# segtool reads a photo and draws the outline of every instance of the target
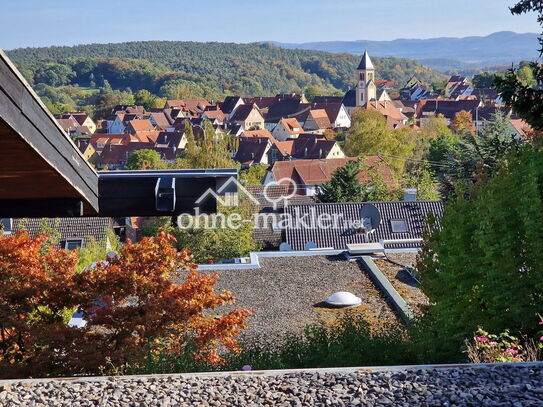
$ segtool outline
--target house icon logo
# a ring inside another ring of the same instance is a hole
[[[261,205],[261,202],[238,181],[237,177],[232,176],[217,190],[209,188],[196,200],[195,205],[199,206],[208,199],[214,198],[217,202],[226,207],[233,207],[239,205],[239,199],[240,195],[246,196],[250,201],[256,205]],[[297,190],[297,184],[291,178],[285,178],[268,184],[264,187],[262,197],[272,205],[275,210],[281,201],[284,203],[295,195]],[[275,196],[272,192],[273,186],[280,186],[290,184],[290,193],[287,195],[281,195]]]
[[[196,201],[195,204],[199,206],[208,199],[213,198],[223,206],[229,207],[238,206],[239,204],[239,195],[242,194],[246,196],[250,201],[259,206],[259,201],[239,182],[235,176],[232,176],[216,191],[209,187]],[[238,192],[231,192],[236,191]]]

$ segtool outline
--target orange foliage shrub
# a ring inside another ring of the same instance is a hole
[[[177,251],[171,244],[173,237],[164,233],[152,238],[145,238],[141,242],[124,246],[115,258],[79,273],[74,270],[78,260],[77,251],[68,251],[44,246],[47,237],[43,235],[33,238],[24,232],[12,236],[0,237],[0,377],[17,377],[86,374],[99,374],[106,365],[119,367],[124,365],[141,363],[150,351],[184,352],[190,348],[194,358],[216,364],[222,363],[220,349],[238,351],[237,336],[251,312],[241,309],[222,314],[214,315],[208,311],[235,301],[232,293],[226,291],[216,292],[215,286],[218,275],[199,274],[188,251]],[[76,308],[83,313],[86,325],[81,328],[67,326],[67,320]]]

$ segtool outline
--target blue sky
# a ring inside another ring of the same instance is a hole
[[[69,45],[89,43],[121,42],[135,40],[181,40],[247,42],[269,40],[288,42],[300,42],[342,40],[390,40],[400,38],[429,38],[441,36],[455,36],[486,35],[496,31],[540,32],[535,15],[512,16],[508,9],[515,0],[301,0],[208,0],[203,2],[182,0],[96,0],[92,1],[74,0],[0,0],[0,48],[7,49],[30,46]]]

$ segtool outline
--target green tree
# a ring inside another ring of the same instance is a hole
[[[455,154],[450,155],[447,164],[446,173],[443,179],[443,184],[444,192],[448,195],[454,191],[455,185],[459,181],[465,184],[469,187],[480,178],[492,175],[500,165],[500,163],[507,154],[518,149],[522,142],[516,138],[508,119],[501,111],[497,111],[491,120],[487,121],[483,129],[476,134],[467,133],[464,137],[460,138],[458,142]]]
[[[505,76],[501,78],[496,78],[494,84],[505,103],[513,107],[516,112],[532,126],[535,130],[543,130],[543,88],[532,84],[543,84],[543,68],[541,64],[533,62],[530,66],[531,73],[528,77],[525,67],[512,68],[508,70]],[[534,12],[538,14],[538,23],[543,26],[543,0],[520,0],[510,9],[513,14],[520,14]],[[542,47],[539,52],[543,52],[543,37],[539,37],[539,41]]]
[[[387,185],[379,172],[370,168],[367,172],[369,176],[369,180],[362,184],[362,190],[361,201],[366,202],[393,201],[398,201],[398,191],[391,188]]]
[[[191,168],[195,169],[202,168],[240,168],[240,164],[234,161],[231,157],[230,152],[236,150],[236,142],[233,137],[221,133],[217,133],[211,123],[207,120],[203,122],[203,138],[196,140],[194,134],[194,130],[188,121],[185,124],[185,133],[187,136],[187,145],[185,153],[173,163],[173,168]]]
[[[85,239],[85,246],[79,250],[79,259],[77,267],[76,265],[76,270],[80,272],[86,267],[97,261],[101,261],[107,258],[107,254],[110,252],[118,253],[121,248],[121,244],[117,235],[111,229],[107,229],[105,238],[102,240],[98,240],[92,236],[87,236]]]
[[[517,75],[520,82],[524,85],[528,87],[533,87],[537,85],[537,81],[535,79],[534,75],[534,71],[532,67],[529,63],[521,63],[517,72]]]
[[[439,114],[433,117],[426,121],[421,130],[422,136],[426,138],[435,138],[441,135],[453,135],[449,127],[445,118],[442,114]]]
[[[440,95],[444,95],[447,82],[446,80],[442,80],[432,83],[432,87],[434,91]]]
[[[348,133],[345,145],[345,151],[350,156],[383,155],[396,174],[401,174],[404,170],[406,158],[411,157],[416,146],[415,140],[416,136],[414,132],[408,128],[396,130],[392,130],[387,127],[386,119],[379,112],[359,109],[353,114],[352,126]]]
[[[472,82],[474,87],[477,88],[491,88],[493,85],[494,81],[498,75],[499,74],[487,72],[483,72],[473,76]]]
[[[147,90],[142,89],[142,90],[137,91],[134,96],[134,103],[139,106],[143,106],[146,110],[149,110],[156,107],[156,105],[157,97]]]
[[[34,76],[34,83],[44,83],[51,86],[56,87],[64,85],[69,84],[75,76],[75,74],[69,66],[61,64],[55,63],[49,63],[42,67],[38,68]]]
[[[316,86],[307,86],[309,87],[305,88],[304,93],[308,101],[311,102],[315,99],[316,96],[321,96],[323,93],[323,89],[320,88]]]
[[[456,154],[458,143],[458,137],[449,132],[449,134],[439,134],[436,138],[430,139],[429,146],[428,158],[431,164],[433,171],[438,174],[442,173],[444,171],[450,156]]]
[[[362,196],[363,188],[360,184],[358,177],[360,170],[360,163],[357,161],[349,161],[344,166],[335,170],[330,181],[322,185],[318,190],[316,198],[318,202],[325,203],[356,202],[361,200]]]
[[[433,172],[428,164],[423,164],[413,169],[408,173],[406,173],[402,181],[403,188],[417,188],[417,200],[426,200],[431,201],[440,199],[438,191],[438,185],[434,177],[434,173]]]
[[[152,236],[161,230],[167,231],[176,237],[176,247],[180,249],[188,248],[194,256],[194,261],[201,264],[213,261],[230,260],[235,258],[248,256],[249,252],[259,250],[259,247],[254,238],[253,208],[249,202],[240,197],[240,202],[238,206],[228,207],[219,206],[216,217],[203,215],[199,216],[183,216],[178,227],[172,227],[168,218],[159,219],[154,225],[147,226],[143,233],[148,236]],[[239,216],[235,222],[230,225],[220,220],[224,216],[226,220],[229,215]]]
[[[501,164],[495,176],[483,179],[475,185],[468,200],[461,194],[447,205],[439,228],[435,228],[428,238],[421,256],[418,269],[421,273],[423,288],[433,305],[426,315],[433,322],[429,328],[436,333],[436,342],[442,342],[447,351],[457,355],[464,339],[470,337],[479,325],[492,332],[502,332],[507,328],[516,333],[533,334],[537,329],[538,315],[543,307],[543,215],[543,152],[525,145],[520,152],[511,152]]]
[[[125,167],[128,170],[152,170],[161,169],[165,168],[165,164],[160,155],[157,151],[153,150],[145,149],[141,149],[143,150],[138,150],[131,153],[128,158]]]
[[[262,184],[267,173],[267,165],[253,165],[246,169],[240,170],[239,175],[239,179],[241,183],[245,186],[258,186]]]

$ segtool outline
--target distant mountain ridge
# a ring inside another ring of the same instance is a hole
[[[399,39],[391,41],[372,41],[366,40],[348,41],[312,42],[296,44],[272,42],[281,47],[291,49],[307,49],[339,53],[362,54],[365,49],[373,56],[380,57],[388,57],[393,56],[418,60],[425,65],[442,71],[464,69],[478,69],[489,66],[508,65],[524,60],[535,60],[538,56],[539,43],[537,38],[539,34],[533,33],[518,33],[503,31],[484,36],[473,36],[461,38],[446,37],[427,39]]]

